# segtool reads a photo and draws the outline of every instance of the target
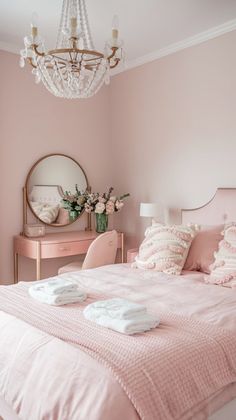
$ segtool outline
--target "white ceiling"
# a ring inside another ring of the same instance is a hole
[[[120,20],[120,36],[124,40],[127,60],[131,62],[137,62],[141,57],[152,54],[166,48],[171,45],[185,40],[232,20],[230,29],[236,28],[236,0],[87,0],[87,7],[91,29],[96,47],[102,50],[105,42],[110,36],[112,16],[118,13]],[[17,53],[23,46],[23,38],[30,30],[31,12],[36,11],[39,16],[39,30],[46,43],[46,47],[50,48],[54,47],[60,16],[62,0],[0,0],[0,49],[5,49]]]

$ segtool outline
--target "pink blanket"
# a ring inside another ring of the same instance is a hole
[[[158,313],[161,317],[161,325],[158,329],[132,337],[122,335],[95,325],[85,320],[82,314],[83,307],[95,300],[103,298],[101,294],[90,293],[88,301],[81,305],[69,305],[57,308],[41,304],[28,297],[26,283],[10,287],[1,287],[0,296],[0,309],[21,319],[41,330],[56,337],[78,346],[98,360],[111,370],[127,394],[142,419],[187,419],[191,409],[191,416],[198,411],[203,401],[209,398],[231,383],[236,381],[236,336],[231,332],[207,323],[179,314],[168,312]],[[154,308],[150,305],[151,312],[156,312]]]

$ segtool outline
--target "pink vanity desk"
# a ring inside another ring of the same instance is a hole
[[[85,254],[93,240],[100,234],[94,231],[71,231],[73,232],[53,233],[49,233],[42,237],[34,238],[30,238],[20,235],[14,237],[14,283],[18,283],[18,255],[24,256],[36,260],[36,279],[39,280],[41,276],[40,274],[41,262],[42,259],[57,258],[61,257]],[[119,232],[118,247],[121,251],[121,262],[124,263],[124,234]]]

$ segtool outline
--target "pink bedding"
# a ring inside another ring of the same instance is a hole
[[[11,315],[2,313],[0,317],[1,340],[0,347],[0,393],[19,415],[23,419],[32,418],[32,411],[37,419],[74,419],[109,420],[123,417],[130,420],[137,419],[137,414],[125,393],[109,370],[81,350],[88,346],[95,357],[101,360],[102,351],[97,349],[102,342],[107,346],[107,340],[121,352],[123,372],[117,365],[119,371],[112,369],[143,418],[152,419],[187,419],[208,411],[207,403],[227,385],[236,380],[236,355],[234,350],[236,346],[236,291],[202,284],[202,275],[198,273],[179,277],[169,276],[163,274],[130,269],[128,265],[102,268],[72,275],[79,283],[93,294],[102,294],[128,297],[133,300],[143,302],[154,312],[161,313],[162,327],[151,333],[137,337],[125,337],[110,331],[84,324],[83,318],[73,309],[71,313],[78,328],[78,332],[85,327],[85,333],[83,337],[70,330],[73,323],[68,323],[62,315],[62,308],[53,308],[24,299],[24,287],[19,289],[18,301],[10,291],[8,303],[0,303],[8,312],[13,313],[13,306],[21,317],[34,326],[30,326],[23,321],[17,320]],[[137,373],[135,357],[127,363],[124,351],[127,341],[133,353],[141,349],[142,368]],[[140,371],[144,371],[147,377],[142,379],[138,391],[134,386],[136,379],[140,379]],[[169,387],[171,380],[165,381],[168,372],[168,378],[172,371],[175,386]],[[146,397],[142,399],[148,387],[149,397],[155,399],[149,405]],[[60,337],[80,346],[76,347],[48,334]],[[133,373],[133,378],[124,378],[126,369]],[[106,353],[106,358],[110,365],[115,359]],[[191,381],[194,386],[190,391],[189,385],[182,380]],[[153,356],[149,367],[148,354]],[[226,332],[212,324],[225,327]],[[169,311],[182,316],[170,316]],[[155,384],[154,391],[150,385],[150,381]],[[184,365],[185,375],[180,377]],[[195,362],[191,365],[190,354]],[[220,350],[225,344],[224,353]],[[99,357],[94,355],[99,350]],[[205,358],[206,354],[213,357]],[[204,376],[207,369],[208,377]]]

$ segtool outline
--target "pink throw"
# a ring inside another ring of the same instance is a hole
[[[133,336],[126,336],[104,328],[91,323],[84,318],[82,313],[84,306],[94,301],[106,297],[99,295],[89,295],[89,299],[82,304],[75,304],[55,308],[35,301],[28,296],[28,284],[19,284],[11,287],[1,287],[0,294],[0,309],[25,321],[43,331],[65,341],[79,346],[83,351],[88,353],[105,365],[110,368],[132,402],[142,419],[151,420],[160,419],[164,420],[177,419],[187,419],[189,410],[195,413],[202,402],[229,384],[236,381],[236,338],[231,332],[207,323],[183,316],[169,313],[158,313],[161,317],[161,324],[159,328],[146,333]]]

